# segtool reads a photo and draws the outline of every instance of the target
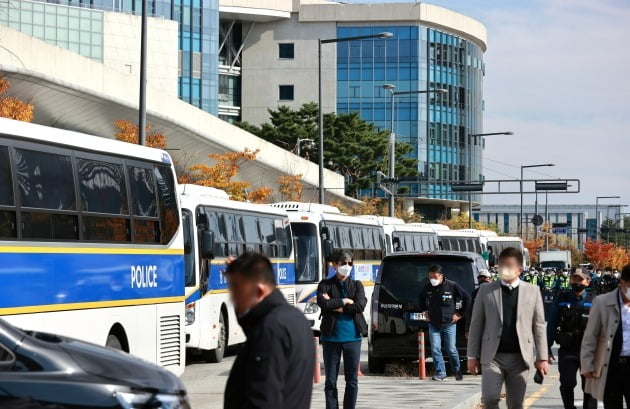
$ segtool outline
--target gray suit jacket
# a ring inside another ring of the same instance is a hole
[[[481,285],[475,301],[471,318],[467,350],[468,357],[479,359],[482,365],[490,364],[496,355],[501,337],[503,321],[501,285],[499,281]],[[548,352],[544,311],[542,299],[539,288],[520,280],[517,309],[517,331],[521,353],[525,363],[529,366],[534,362],[534,357],[538,360],[548,360]]]

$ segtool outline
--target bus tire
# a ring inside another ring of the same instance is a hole
[[[224,356],[226,348],[227,348],[228,336],[227,328],[225,324],[225,315],[222,310],[220,315],[219,322],[219,338],[217,342],[217,348],[210,350],[206,351],[205,356],[206,361],[213,363],[217,363],[221,362]]]
[[[124,350],[122,346],[122,342],[120,340],[117,335],[113,334],[110,333],[107,338],[106,345],[106,347],[117,350],[122,351]]]

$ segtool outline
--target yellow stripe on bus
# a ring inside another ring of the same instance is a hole
[[[75,254],[126,254],[149,255],[183,255],[184,253],[183,249],[162,249],[140,248],[112,248],[108,247],[104,248],[62,247],[25,246],[0,246],[0,253],[30,253]]]
[[[25,314],[47,312],[53,312],[102,308],[132,306],[156,304],[173,303],[181,302],[185,299],[182,297],[161,297],[157,298],[152,298],[106,301],[90,302],[44,305],[18,307],[0,308],[0,316],[4,315]]]

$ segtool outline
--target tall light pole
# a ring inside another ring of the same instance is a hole
[[[147,49],[147,0],[142,0],[141,15],[141,42],[140,65],[139,103],[139,132],[138,145],[144,145],[146,140],[146,83]]]
[[[599,240],[600,236],[600,227],[599,216],[598,205],[599,199],[619,199],[622,197],[618,196],[596,196],[596,205],[595,209],[596,217],[596,240]]]
[[[361,40],[366,39],[378,38],[385,39],[390,38],[394,35],[389,32],[382,32],[374,35],[357,36],[340,38],[326,39],[318,39],[318,105],[319,115],[318,122],[319,144],[319,184],[318,188],[319,192],[319,203],[323,205],[325,201],[324,192],[324,144],[322,94],[322,69],[321,65],[322,61],[322,55],[321,50],[323,44]]]
[[[468,156],[467,154],[468,162],[468,168],[467,177],[469,183],[473,182],[472,171],[472,155],[473,147],[472,138],[474,138],[481,137],[499,135],[511,135],[515,134],[511,131],[507,131],[505,132],[477,133],[478,134],[468,134]],[[470,190],[468,193],[468,202],[469,228],[472,228],[472,193]]]
[[[395,151],[396,137],[394,129],[395,129],[395,97],[399,95],[424,94],[433,93],[446,93],[449,91],[445,89],[413,90],[414,91],[394,91],[396,85],[390,84],[384,84],[382,87],[390,92],[391,100],[391,116],[390,125],[389,148],[389,177],[392,182],[395,177]],[[394,218],[395,208],[395,200],[396,188],[392,186],[389,201],[389,216]]]
[[[520,194],[520,206],[519,227],[519,236],[522,237],[523,229],[523,178],[524,170],[525,168],[548,167],[552,167],[556,164],[546,163],[548,164],[525,165],[520,165],[520,178],[519,182],[520,190],[519,188]]]

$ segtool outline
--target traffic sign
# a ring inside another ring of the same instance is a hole
[[[543,224],[544,222],[544,218],[540,215],[534,215],[531,220],[531,221],[534,226],[539,226]]]

